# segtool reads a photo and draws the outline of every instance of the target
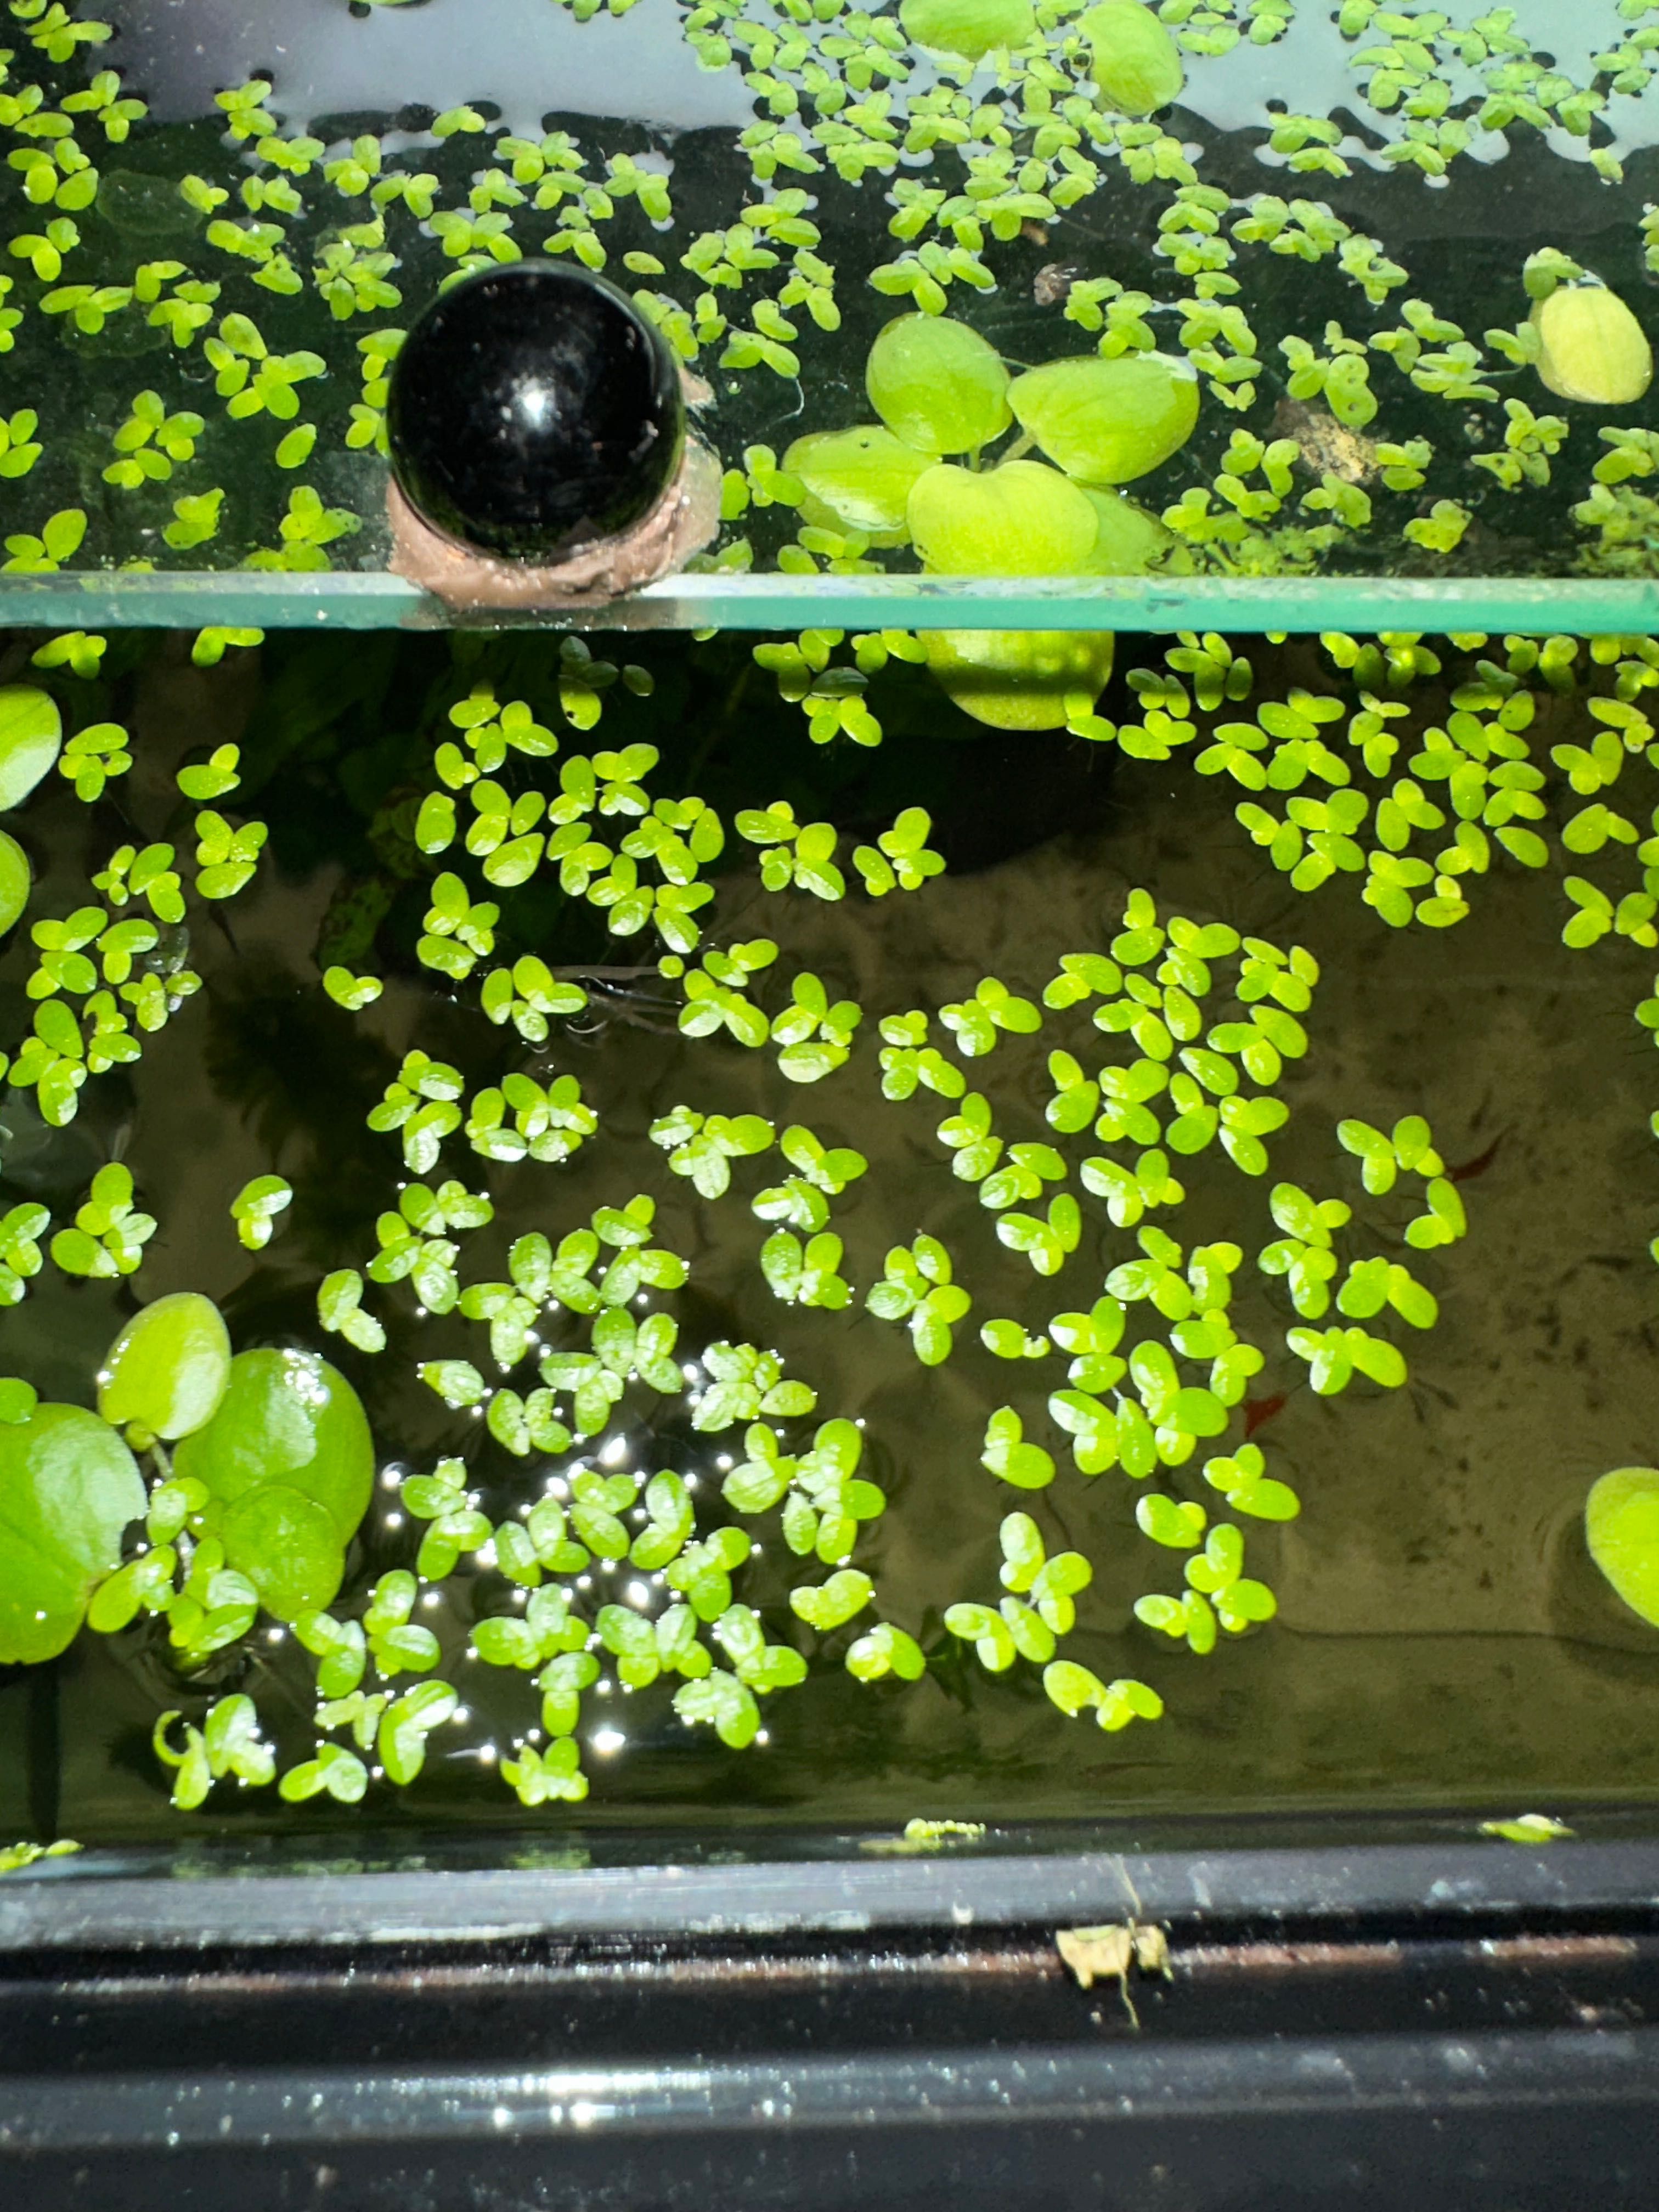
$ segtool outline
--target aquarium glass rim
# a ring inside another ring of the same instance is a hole
[[[1273,633],[1652,635],[1659,632],[1659,580],[1511,577],[1443,579],[1132,577],[952,579],[901,575],[679,574],[617,599],[535,610],[454,607],[391,573],[276,574],[266,570],[182,572],[74,571],[0,577],[0,627],[97,629],[216,627],[432,630],[447,628],[792,632],[805,629]]]
[[[0,1883],[0,1954],[558,1940],[615,1936],[784,1939],[792,1935],[867,1935],[884,1928],[985,1929],[1122,1923],[1443,1917],[1453,1922],[1532,1913],[1583,1917],[1651,1911],[1659,1892],[1659,1827],[1649,1811],[1589,1817],[1573,1838],[1531,1847],[1482,1838],[1463,1820],[1452,1838],[1444,1815],[1365,1823],[1349,1818],[1225,1823],[1162,1823],[1155,1842],[1071,1823],[1000,1832],[929,1853],[871,1854],[868,1837],[710,1832],[690,1849],[659,1836],[593,1835],[593,1864],[526,1866],[524,1835],[436,1838],[422,1849],[411,1837],[295,1839],[257,1858],[233,1846],[107,1848],[35,1864]],[[575,1832],[546,1832],[541,1847],[552,1854]]]

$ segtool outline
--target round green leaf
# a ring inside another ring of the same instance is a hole
[[[959,575],[1063,575],[1084,573],[1091,568],[1100,526],[1097,511],[1083,490],[1054,469],[1035,460],[1018,460],[982,473],[943,461],[918,477],[911,490],[907,510],[908,526],[919,553],[931,571]],[[1122,364],[1097,362],[1056,366],[1113,368]]]
[[[22,1420],[0,1425],[0,1663],[33,1663],[52,1658],[66,1648],[79,1629],[94,1584],[120,1566],[122,1532],[146,1510],[145,1487],[131,1454],[112,1427],[82,1407],[40,1403]]]
[[[804,510],[809,521],[901,542],[908,536],[907,504],[912,485],[932,464],[932,453],[916,451],[881,425],[861,425],[847,430],[811,434],[794,441],[784,456],[784,470],[799,479],[809,496]]]
[[[1184,88],[1184,70],[1178,46],[1158,17],[1139,0],[1103,0],[1078,20],[1077,27],[1094,48],[1091,72],[1110,108],[1131,116],[1146,116],[1178,100]]]
[[[1159,466],[1188,442],[1197,421],[1199,400],[1197,377],[1188,362],[1152,353],[1126,355],[1111,359],[1090,355],[1051,362],[1018,378],[1009,388],[1009,404],[1023,428],[1066,474],[1100,486],[1127,482]]]
[[[27,859],[21,847],[8,834],[0,830],[0,935],[9,930],[24,914],[32,886],[32,877]]]
[[[106,1420],[119,1427],[132,1425],[153,1437],[176,1440],[204,1426],[217,1409],[228,1384],[232,1359],[228,1334],[216,1305],[198,1293],[180,1291],[153,1301],[126,1323],[111,1346],[100,1377],[98,1410]]]
[[[866,362],[866,387],[875,411],[897,439],[923,453],[943,454],[975,451],[999,435],[1009,422],[1008,374],[1000,356],[983,337],[961,322],[918,313],[895,319],[878,333]]]
[[[253,1494],[273,1486],[297,1492],[323,1510],[341,1549],[355,1532],[369,1503],[374,1477],[374,1445],[362,1403],[346,1379],[315,1354],[262,1348],[237,1355],[231,1362],[228,1387],[212,1419],[181,1442],[174,1460],[175,1474],[200,1480],[207,1492],[203,1526],[226,1543],[227,1564],[254,1582],[271,1609],[284,1587],[280,1563],[263,1555],[252,1538],[260,1522],[249,1512],[231,1518],[231,1510]],[[319,1536],[321,1522],[294,1513],[293,1528]],[[316,1551],[308,1548],[296,1573],[316,1574]]]
[[[916,45],[954,54],[975,63],[993,51],[1021,46],[1032,39],[1036,27],[1030,0],[904,0],[899,12],[905,34]]]
[[[0,812],[21,805],[53,766],[62,743],[62,718],[50,694],[33,685],[0,686]]]
[[[1623,1602],[1650,1625],[1659,1627],[1659,1468],[1628,1468],[1605,1474],[1592,1486],[1585,1507],[1586,1538],[1592,1559]]]
[[[929,668],[953,703],[976,720],[1000,729],[1040,730],[1063,728],[1070,716],[1070,699],[1079,695],[1094,700],[1110,676],[1115,641],[1110,633],[1072,632],[927,631],[921,635]]]
[[[287,1484],[271,1483],[246,1492],[218,1516],[216,1529],[226,1547],[227,1559],[254,1584],[264,1608],[278,1620],[292,1620],[303,1613],[328,1607],[337,1595],[343,1571],[343,1547],[330,1513],[314,1499]]]

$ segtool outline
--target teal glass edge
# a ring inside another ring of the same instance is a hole
[[[224,627],[383,629],[501,628],[571,629],[795,631],[802,629],[1133,631],[1501,633],[1630,635],[1659,632],[1659,580],[1554,578],[1394,579],[1379,587],[1352,578],[1243,579],[1142,577],[971,580],[896,576],[681,574],[615,600],[535,611],[455,608],[391,574],[275,574],[260,570],[185,574],[75,572],[0,578],[0,626],[76,629]]]

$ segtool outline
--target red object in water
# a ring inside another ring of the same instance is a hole
[[[1287,1393],[1281,1392],[1264,1399],[1246,1401],[1244,1408],[1245,1420],[1244,1437],[1248,1443],[1258,1428],[1278,1414],[1287,1402]]]
[[[1492,1164],[1507,1132],[1501,1132],[1482,1154],[1461,1166],[1449,1170],[1447,1179],[1455,1184],[1471,1179],[1485,1172]]]

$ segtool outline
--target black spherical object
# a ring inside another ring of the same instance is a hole
[[[409,506],[436,529],[483,552],[526,562],[553,563],[583,545],[628,531],[654,507],[678,470],[684,443],[684,402],[677,365],[660,334],[616,286],[578,267],[527,259],[473,275],[439,299],[414,324],[393,366],[386,408],[392,469]]]

